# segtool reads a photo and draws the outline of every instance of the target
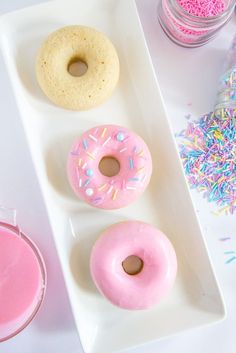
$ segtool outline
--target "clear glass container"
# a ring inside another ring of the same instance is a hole
[[[225,8],[219,15],[207,17],[202,17],[191,14],[180,5],[178,1],[174,0],[160,0],[158,8],[158,19],[164,31],[171,40],[180,45],[186,47],[197,47],[203,45],[213,38],[216,34],[229,20],[232,16],[236,0],[224,0]]]
[[[220,77],[219,86],[216,104],[215,106],[215,110],[224,108],[231,109],[236,109],[236,34],[233,40],[233,41],[233,42],[227,56],[224,67],[224,74]]]
[[[29,237],[22,233],[16,221],[16,211],[12,209],[7,209],[0,206],[0,343],[11,338],[20,332],[32,321],[39,309],[45,296],[46,284],[46,271],[44,262],[41,254],[39,250]]]

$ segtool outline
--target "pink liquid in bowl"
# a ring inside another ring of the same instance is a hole
[[[0,223],[0,342],[13,336],[22,330],[32,320],[39,308],[44,296],[45,288],[45,268],[40,253],[33,243],[26,236],[19,232],[18,228]]]

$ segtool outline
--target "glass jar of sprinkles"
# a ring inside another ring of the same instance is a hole
[[[236,1],[234,0],[160,0],[158,11],[158,19],[164,31],[171,40],[180,45],[186,47],[197,47],[204,44],[214,37],[219,30],[228,22],[232,15]]]

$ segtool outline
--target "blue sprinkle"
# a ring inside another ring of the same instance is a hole
[[[225,264],[228,264],[235,260],[236,260],[236,256],[233,256],[233,257],[226,261]]]
[[[87,179],[84,183],[84,187],[85,187],[90,183],[90,179]]]
[[[139,181],[139,178],[135,177],[131,177],[133,178],[130,178],[127,180],[132,181]]]
[[[122,142],[123,141],[125,137],[123,133],[122,132],[118,132],[120,133],[117,133],[116,138],[118,141]]]
[[[84,149],[87,150],[88,148],[88,144],[86,139],[83,139],[82,142]]]
[[[130,156],[129,161],[129,165],[130,169],[133,169],[134,167],[134,163],[132,158]]]
[[[86,175],[90,177],[92,177],[94,173],[93,174],[93,169],[90,168],[86,170]]]

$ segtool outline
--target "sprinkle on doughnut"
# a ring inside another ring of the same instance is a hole
[[[89,134],[90,139],[96,142],[97,142],[97,137],[96,139],[93,135]]]
[[[86,170],[86,175],[90,177],[94,176],[93,175],[93,169],[90,168]]]
[[[129,168],[132,169],[134,168],[134,162],[132,158],[130,156],[129,161]]]
[[[76,162],[79,175],[73,174],[74,180],[70,179],[72,185],[78,185],[72,189],[87,202],[98,207],[111,209],[123,207],[133,201],[145,188],[149,181],[152,169],[151,157],[147,147],[140,137],[128,130],[112,125],[107,125],[94,128],[84,133],[82,137],[76,142],[77,149],[72,148],[72,151],[80,152],[80,158],[76,159],[69,153],[68,173],[69,178],[74,169],[74,163]],[[117,174],[110,177],[103,174],[99,169],[99,164],[102,159],[110,156],[114,157],[118,161],[120,168]]]
[[[102,144],[103,148],[111,139],[111,136],[109,136],[106,141]]]
[[[116,189],[113,194],[112,199],[113,201],[116,200],[117,195],[119,191],[120,190]]]
[[[102,132],[101,137],[103,138],[105,135],[107,131],[107,127],[105,127]]]
[[[101,188],[98,188],[98,191],[103,191],[107,186],[107,184],[103,184],[103,185],[99,187]]]
[[[122,149],[118,152],[122,153],[127,150],[126,146],[125,148]]]
[[[122,142],[123,141],[125,137],[123,133],[121,132],[119,132],[116,136],[117,141],[118,141]]]
[[[83,139],[82,143],[85,150],[89,149],[88,148],[88,144],[86,139]]]
[[[87,190],[85,191],[87,196],[89,196],[89,197],[93,195],[94,193],[93,189],[91,188],[87,188],[89,189],[85,189]]]
[[[94,160],[97,158],[91,153],[87,151],[88,152],[86,152],[88,156]]]

